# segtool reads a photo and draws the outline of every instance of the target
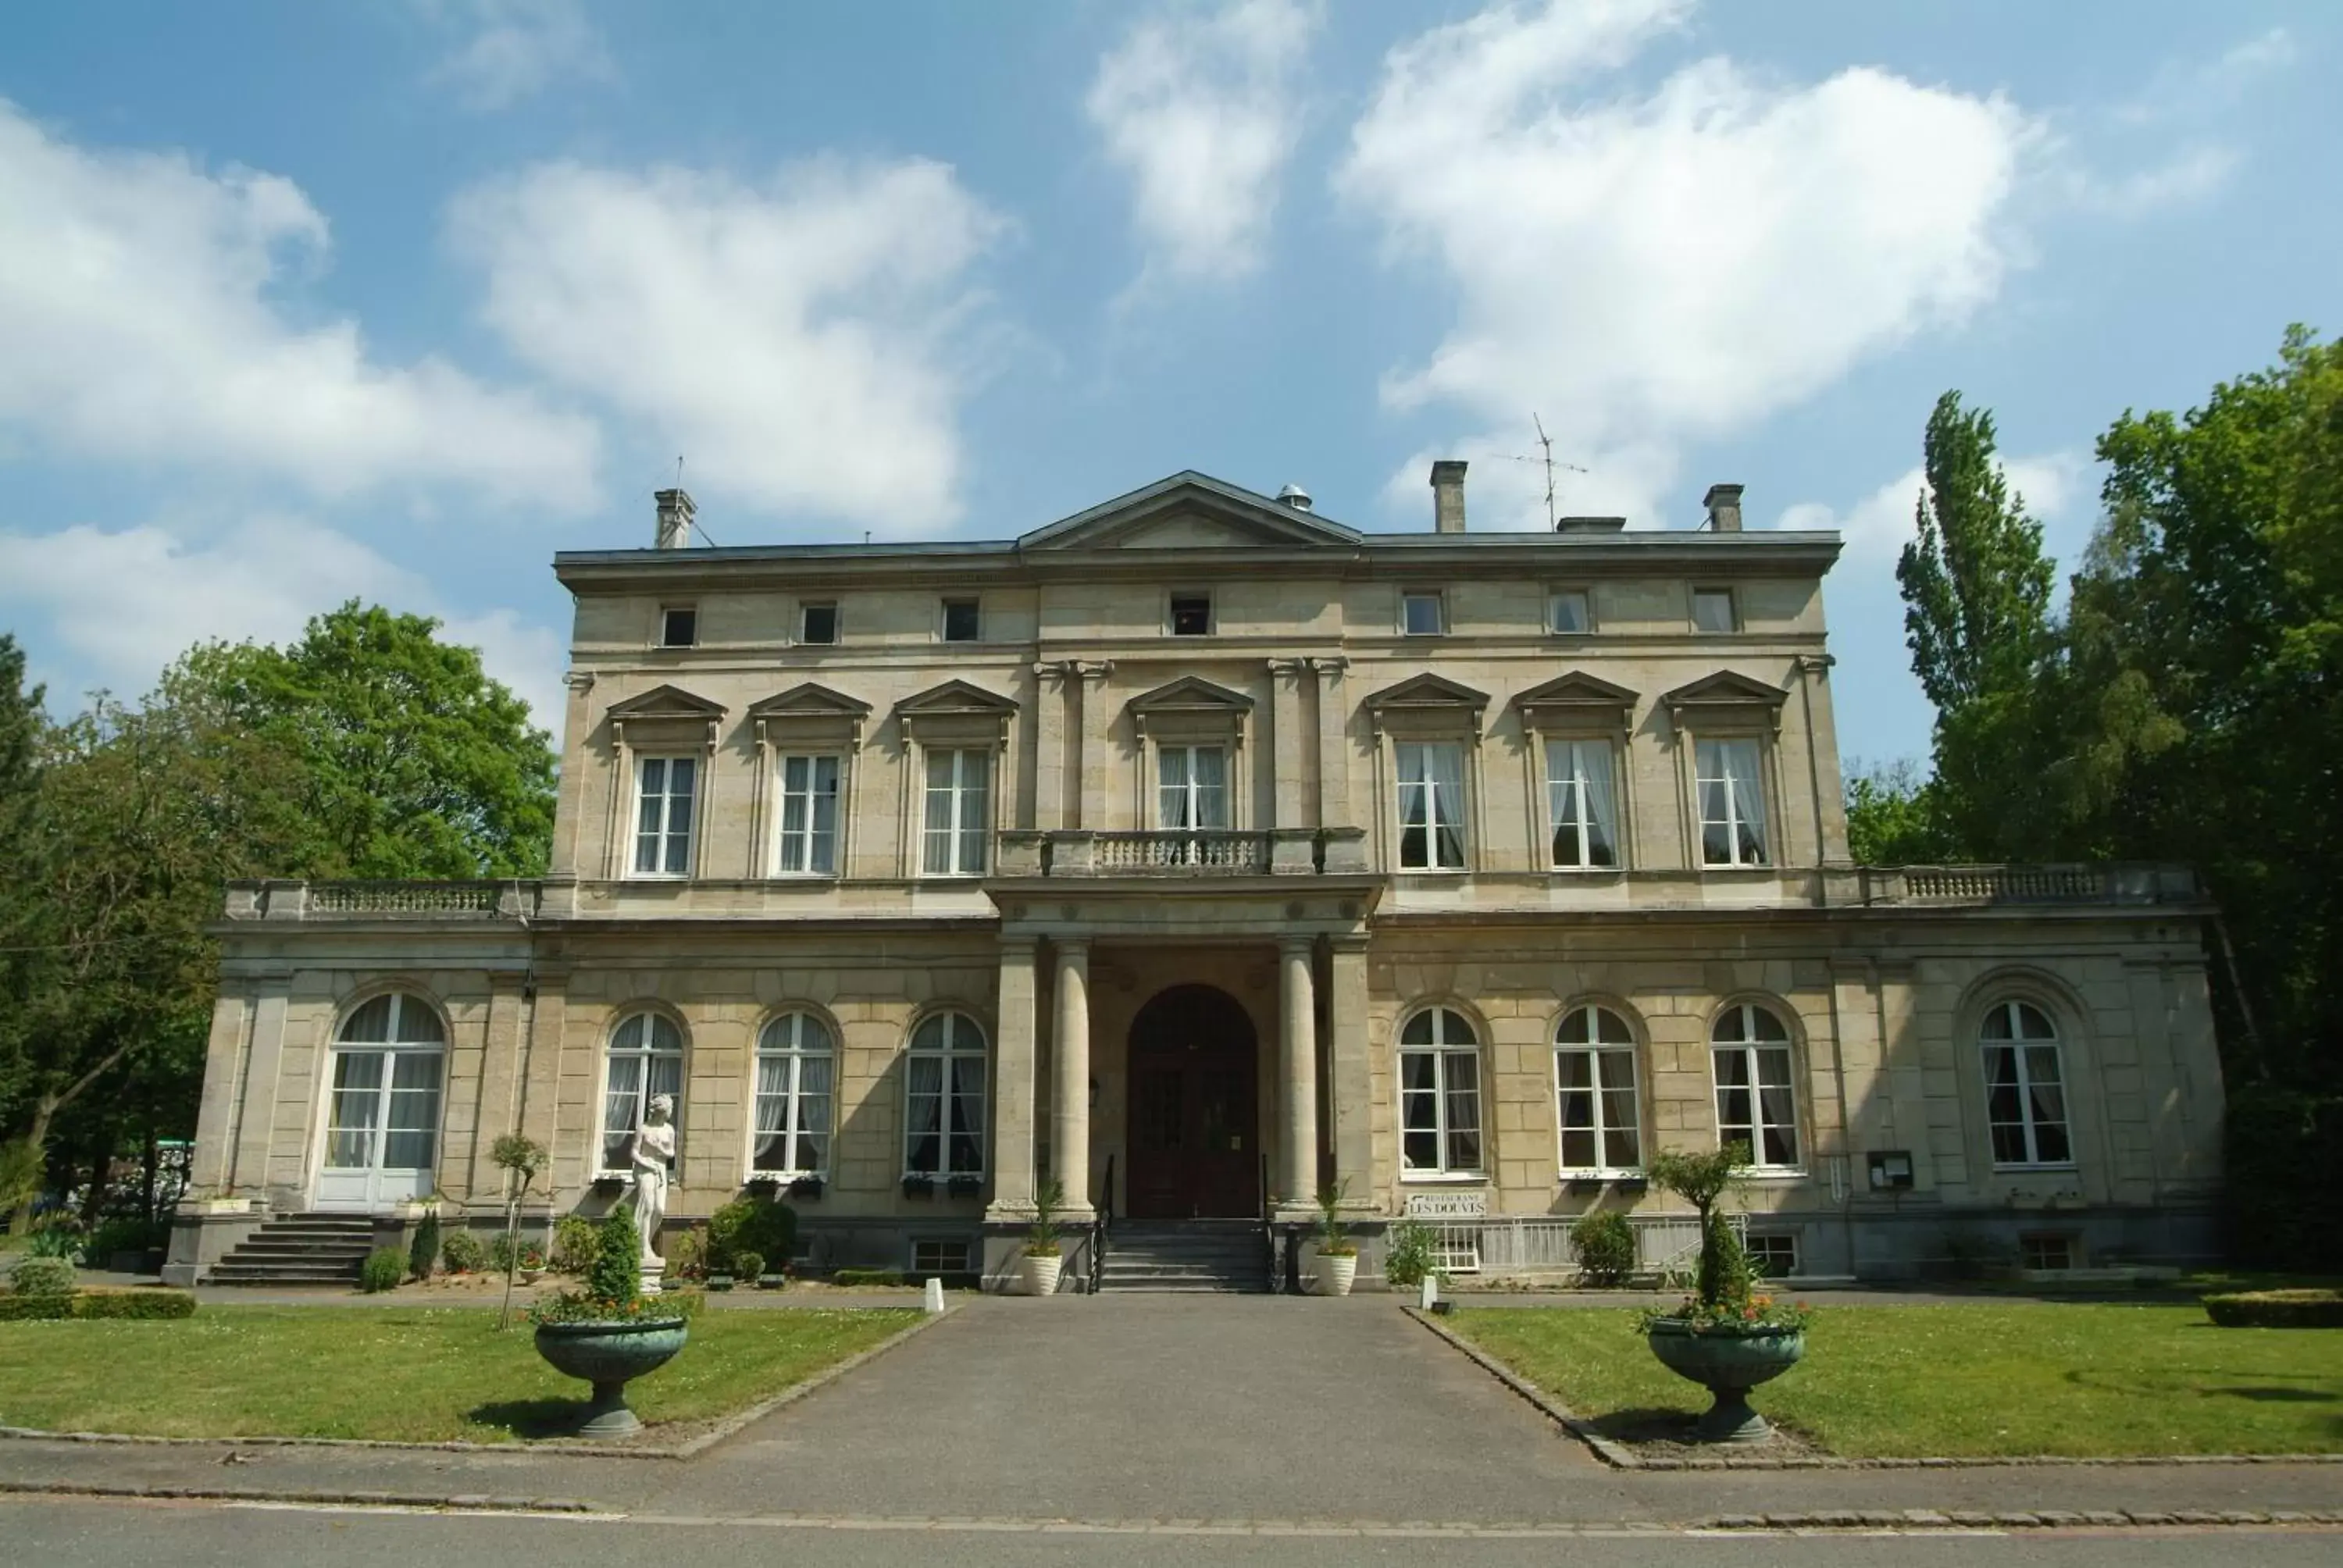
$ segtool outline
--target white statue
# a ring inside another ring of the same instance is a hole
[[[666,1211],[669,1165],[675,1151],[675,1131],[671,1121],[674,1100],[665,1092],[651,1096],[641,1126],[633,1139],[631,1159],[636,1219],[639,1230],[646,1275],[652,1278],[663,1269],[663,1259],[655,1245]]]

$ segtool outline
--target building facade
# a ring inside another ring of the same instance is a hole
[[[1189,472],[1000,543],[689,548],[690,498],[662,492],[657,548],[558,556],[577,606],[552,871],[540,880],[471,884],[241,884],[230,890],[201,1124],[173,1271],[192,1279],[271,1214],[503,1215],[493,1137],[521,1131],[553,1151],[532,1215],[606,1207],[647,1098],[673,1093],[679,1135],[670,1225],[766,1182],[794,1191],[809,1263],[1005,1276],[1041,1183],[1061,1181],[1075,1221],[1226,1216],[1295,1239],[1319,1191],[1338,1183],[1369,1238],[1408,1213],[1434,1214],[1458,1267],[1558,1261],[1561,1223],[1597,1207],[1665,1215],[1641,1173],[1653,1149],[1748,1144],[1751,1245],[1777,1271],[1883,1277],[1984,1252],[2053,1267],[2208,1254],[2223,1106],[2193,879],[2173,867],[1860,868],[1848,859],[1822,601],[1835,535],[1741,529],[1739,487],[1714,487],[1700,528],[1653,532],[1579,518],[1544,536],[1465,530],[1463,464],[1438,464],[1431,530],[1364,536],[1316,515],[1298,490],[1274,499]]]

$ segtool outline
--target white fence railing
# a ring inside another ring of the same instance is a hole
[[[1483,1216],[1479,1217],[1419,1217],[1415,1221],[1432,1231],[1434,1268],[1444,1273],[1484,1276],[1572,1274],[1580,1267],[1570,1233],[1572,1220],[1544,1217]],[[1698,1221],[1693,1215],[1630,1216],[1636,1242],[1636,1273],[1660,1278],[1694,1266],[1701,1246]],[[1736,1214],[1728,1217],[1737,1234],[1746,1239],[1746,1216]]]

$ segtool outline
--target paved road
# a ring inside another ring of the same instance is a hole
[[[2328,1568],[2343,1551],[2343,1535],[2314,1532],[2130,1533],[1939,1536],[1702,1536],[1665,1533],[1536,1533],[1502,1539],[1440,1532],[1408,1534],[1220,1534],[1188,1529],[1134,1533],[811,1528],[741,1521],[645,1522],[210,1508],[177,1504],[0,1501],[0,1536],[12,1561],[66,1568],[166,1562],[177,1568],[256,1568],[329,1562],[336,1568],[412,1568],[422,1562],[451,1568],[502,1568],[513,1563],[558,1562],[568,1568],[626,1568],[684,1559],[699,1568],[784,1562],[799,1568],[920,1563],[1114,1568],[1141,1563],[1215,1568],[1227,1563],[1338,1568],[1362,1563],[1440,1563],[1478,1568],[1548,1568],[1565,1558],[1574,1568],[1740,1568],[1780,1563],[1805,1568],[1864,1568],[1891,1560],[1901,1568],[2196,1568],[2206,1562],[2278,1568]]]

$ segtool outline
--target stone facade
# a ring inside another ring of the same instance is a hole
[[[1812,1275],[1888,1275],[1988,1250],[2044,1262],[2181,1259],[2208,1253],[2222,1107],[2192,879],[2171,867],[1859,869],[1848,861],[1820,589],[1835,536],[1740,530],[1735,487],[1696,531],[1625,533],[1591,518],[1544,536],[1463,532],[1460,465],[1450,531],[1373,536],[1191,473],[1000,544],[708,549],[666,548],[558,557],[578,604],[552,873],[522,884],[244,885],[232,890],[196,1166],[174,1263],[188,1278],[265,1214],[336,1206],[393,1214],[429,1194],[487,1222],[503,1201],[488,1141],[518,1129],[554,1151],[532,1213],[598,1209],[617,1189],[600,1177],[636,1075],[674,1074],[680,1140],[671,1223],[735,1197],[759,1158],[799,1193],[811,1261],[1004,1273],[1040,1181],[1059,1173],[1078,1220],[1146,1205],[1236,1206],[1293,1235],[1319,1187],[1341,1181],[1369,1236],[1435,1192],[1521,1249],[1599,1205],[1664,1213],[1634,1169],[1652,1147],[1715,1145],[1723,1112],[1745,1119],[1768,1165],[1749,1184],[1750,1229],[1778,1264]],[[1222,996],[1217,1100],[1136,1048],[1151,1002],[1200,986]],[[1574,1093],[1568,1036],[1598,1007],[1610,1097]]]

